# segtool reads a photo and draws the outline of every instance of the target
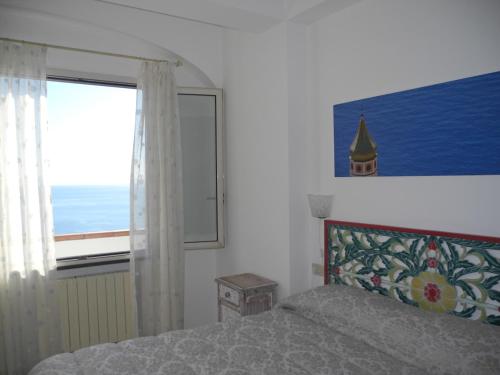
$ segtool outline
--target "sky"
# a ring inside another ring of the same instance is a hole
[[[135,120],[135,113],[136,105],[135,100],[136,90],[132,89],[62,82],[48,81],[47,96],[49,132],[50,180],[51,185],[129,185]]]

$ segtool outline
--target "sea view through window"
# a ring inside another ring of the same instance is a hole
[[[48,138],[48,155],[50,159],[49,178],[51,184],[56,254],[57,259],[78,259],[86,257],[129,252],[130,246],[128,232],[130,225],[130,179],[136,111],[136,88],[131,85],[49,77],[47,98],[49,131]],[[223,205],[224,196],[223,183],[222,91],[218,89],[192,88],[180,88],[178,93],[183,165],[184,229],[185,248],[190,249],[221,248],[224,244]]]
[[[107,86],[68,82],[48,81],[48,108],[50,175],[54,223],[55,235],[129,230],[129,190],[130,172],[135,116],[135,98],[136,90],[132,88]]]

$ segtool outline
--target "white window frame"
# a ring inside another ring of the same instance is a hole
[[[223,90],[214,88],[184,87],[178,87],[178,95],[198,95],[215,96],[216,130],[216,172],[217,226],[217,241],[184,242],[184,250],[198,250],[224,248],[225,244],[225,202],[224,151],[223,108]],[[116,264],[120,269],[124,267],[129,258],[129,252],[110,253],[103,251],[104,252],[84,257],[76,257],[73,259],[58,259],[58,267],[65,272],[74,273],[72,269],[80,274],[89,274],[84,268],[96,266],[95,268],[105,267],[104,271],[97,271],[97,273],[106,272],[109,267],[113,267],[113,263],[120,263],[124,265]],[[100,78],[94,79],[85,74],[73,74],[69,75],[49,74],[47,80],[79,83],[77,82],[99,85],[103,85],[134,88],[136,84],[126,80],[115,81]],[[90,235],[90,239],[99,237],[98,232],[95,236]],[[85,241],[86,239],[74,239],[77,241]],[[81,235],[88,235],[88,232]]]
[[[187,250],[214,249],[219,248],[224,248],[225,244],[225,231],[224,214],[225,210],[224,181],[224,171],[223,126],[223,93],[222,89],[208,88],[182,87],[178,87],[178,95],[196,95],[215,96],[216,108],[215,107],[216,119],[216,171],[217,227],[217,241],[189,242],[185,242],[183,247]]]

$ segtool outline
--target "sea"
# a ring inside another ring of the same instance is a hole
[[[55,231],[56,235],[75,233],[82,233],[121,230],[129,230],[130,205],[129,186],[97,186],[69,185],[67,186],[52,186],[52,201]]]
[[[361,114],[364,115],[369,133],[378,146],[378,176],[491,175],[500,173],[500,71],[482,75],[355,101],[335,105],[333,109],[334,121],[334,133],[335,177],[349,177],[349,148],[355,136]]]

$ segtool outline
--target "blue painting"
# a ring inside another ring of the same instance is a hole
[[[334,133],[335,177],[361,176],[431,176],[454,175],[500,175],[500,72],[487,74],[380,96],[334,105],[333,109]]]

